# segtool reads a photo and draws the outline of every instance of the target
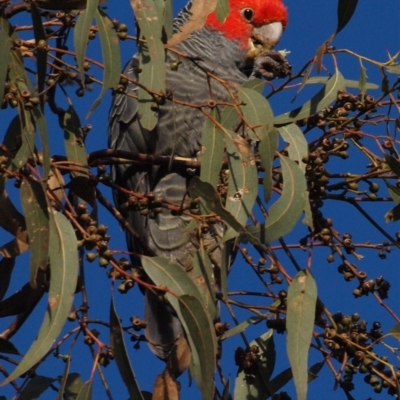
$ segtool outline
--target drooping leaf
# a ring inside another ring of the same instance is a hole
[[[114,355],[117,366],[123,381],[128,391],[131,400],[144,400],[140,390],[129,359],[126,348],[121,324],[115,308],[114,299],[112,297],[110,307],[110,345]]]
[[[399,342],[400,340],[400,324],[397,324],[391,328],[385,336],[391,336],[395,337]]]
[[[47,179],[50,173],[50,149],[49,142],[47,125],[46,120],[40,106],[34,106],[31,111],[31,114],[36,125],[39,133],[39,137],[42,148],[42,158],[43,176],[44,186],[46,186]]]
[[[317,286],[311,274],[300,271],[294,278],[288,289],[287,300],[286,328],[287,330],[287,352],[293,375],[298,400],[306,400],[307,394],[308,374],[307,365],[309,348],[311,342],[314,324],[316,303],[317,299]]]
[[[358,1],[359,0],[339,0],[337,9],[338,19],[337,27],[335,32],[336,36],[347,24],[350,20],[356,8]]]
[[[31,286],[35,288],[37,283],[36,281],[37,275],[39,269],[45,270],[48,262],[49,246],[49,216],[47,203],[45,194],[41,183],[31,178],[23,178],[21,185],[21,203],[26,219],[30,249],[30,280]]]
[[[228,160],[229,170],[228,190],[226,200],[226,209],[235,219],[242,226],[246,223],[250,215],[257,196],[258,188],[258,180],[257,171],[254,154],[247,141],[237,134],[232,141],[228,137],[226,140],[226,151]],[[224,236],[224,240],[228,240],[234,238],[238,234],[236,228],[229,227]]]
[[[309,78],[306,83],[307,84],[325,84],[330,78],[331,77],[321,76],[316,76]],[[345,88],[359,88],[359,81],[355,80],[346,79],[344,80],[345,84]],[[378,89],[379,85],[373,83],[367,82],[365,84],[365,89],[372,90]]]
[[[222,399],[220,400],[230,400],[231,398],[229,390],[230,390],[230,381],[231,380],[227,379],[226,383],[225,383],[222,395]]]
[[[289,143],[288,152],[290,159],[297,162],[304,174],[306,166],[302,159],[308,155],[308,144],[301,129],[294,123],[277,128],[280,134],[285,142]]]
[[[9,354],[18,355],[20,354],[16,347],[8,340],[4,339],[5,338],[0,338],[0,353],[4,353]]]
[[[190,11],[192,15],[184,25],[180,27],[180,31],[175,33],[168,42],[168,47],[172,47],[177,45],[187,38],[194,31],[199,30],[204,27],[206,20],[207,16],[216,9],[217,4],[219,0],[193,0]]]
[[[48,377],[43,376],[37,375],[30,379],[28,383],[21,392],[18,397],[19,400],[28,400],[35,399],[39,398],[44,391],[49,388],[52,383],[57,379]]]
[[[359,91],[360,89],[361,94],[365,94],[366,92],[367,77],[366,73],[366,69],[363,64],[361,59],[359,59],[360,65],[360,76],[358,85]]]
[[[29,242],[25,219],[21,213],[16,208],[4,189],[0,194],[0,227],[11,234],[16,238],[7,243],[0,245],[0,255],[9,258],[14,257],[28,250],[29,248]]]
[[[245,103],[245,105],[240,107],[246,123],[250,125],[250,129],[247,130],[250,138],[254,140],[261,140],[267,136],[273,127],[273,113],[268,101],[266,99],[262,94],[255,90],[243,86],[238,88],[238,94],[239,100]]]
[[[269,392],[268,387],[268,382],[274,368],[276,355],[274,342],[273,341],[273,330],[270,330],[255,340],[250,343],[250,348],[256,345],[259,349],[259,361],[255,366],[255,371],[250,374],[243,370],[238,373],[235,381],[234,400],[248,399],[257,400],[264,400],[267,396]]]
[[[214,382],[213,378],[215,367],[215,359],[217,351],[214,327],[212,322],[201,301],[196,297],[189,295],[183,295],[179,297],[180,313],[189,343],[192,353],[192,361],[191,370],[201,391],[203,400],[207,400],[212,398],[214,393]]]
[[[194,365],[193,371],[195,379],[202,391],[204,400],[212,398],[212,390],[210,396],[210,391],[213,386],[212,374],[213,376],[216,351],[216,345],[215,330],[211,319],[202,303],[202,297],[198,288],[183,268],[170,263],[165,259],[161,257],[148,257],[142,256],[141,259],[143,268],[152,281],[157,285],[161,285],[168,288],[175,296],[166,292],[166,297],[178,316],[186,332],[192,353],[192,358]]]
[[[389,194],[396,205],[391,210],[387,212],[384,216],[386,222],[394,222],[400,220],[400,190],[395,186],[388,183],[386,183],[388,190]]]
[[[8,289],[10,283],[12,272],[14,268],[15,262],[15,257],[3,257],[0,261],[0,301],[3,299]]]
[[[239,232],[244,229],[242,225],[235,219],[231,213],[226,210],[223,206],[219,195],[215,189],[212,185],[206,182],[202,182],[199,177],[194,176],[190,182],[189,187],[189,191],[192,198],[201,197],[204,201],[208,211],[213,212],[218,215],[231,227],[237,232]]]
[[[220,128],[215,124],[211,118],[207,118],[204,124],[202,132],[201,160],[202,164],[201,163],[200,179],[204,182],[208,182],[215,187],[216,187],[219,182],[220,169],[221,169],[224,152],[224,135]],[[217,108],[214,108],[210,114],[212,118],[219,122],[220,118],[219,112]]]
[[[387,71],[388,72],[392,74],[400,74],[400,65],[389,65],[391,66],[386,66],[385,68]]]
[[[77,373],[72,373],[68,374],[65,386],[64,397],[65,395],[65,400],[76,400],[77,396],[82,388],[84,384],[81,376]]]
[[[64,144],[68,161],[75,164],[73,167],[77,170],[72,172],[72,177],[84,176],[82,177],[88,178],[88,172],[86,151],[84,141],[84,135],[79,117],[71,103],[67,110],[63,114],[62,118],[60,118],[60,123],[64,131]]]
[[[37,61],[37,88],[39,95],[43,92],[45,84],[46,77],[47,61],[47,52],[39,45],[40,41],[46,41],[46,35],[44,30],[42,21],[40,13],[33,1],[31,4],[31,12],[33,27],[34,34],[36,45],[38,46],[35,52],[36,57]],[[40,97],[43,108],[44,103],[44,99],[42,95]]]
[[[51,347],[61,331],[64,325],[71,308],[75,292],[78,273],[78,257],[76,249],[76,235],[70,223],[65,216],[60,213],[56,212],[51,220],[50,227],[50,245],[49,249],[50,267],[51,274],[48,301],[48,306],[45,317],[36,339],[32,344],[30,348],[16,368],[0,385],[4,385],[24,373],[39,361],[47,352]]]
[[[131,0],[130,2],[135,14],[136,19],[140,29],[140,34],[145,37],[146,43],[139,44],[139,61],[140,69],[139,80],[141,85],[158,93],[165,93],[165,78],[166,74],[165,55],[165,50],[161,39],[162,35],[162,20],[158,19],[157,10],[154,4],[153,0]],[[151,131],[157,123],[157,119],[152,108],[154,97],[142,88],[139,88],[138,92],[139,100],[139,108],[140,122],[142,127]]]
[[[202,297],[202,302],[210,317],[210,319],[214,321],[217,315],[216,300],[215,292],[216,288],[216,284],[214,275],[213,266],[205,248],[202,246],[195,254],[193,261],[193,268],[188,272],[192,279],[194,281],[198,288]]]
[[[92,105],[88,113],[87,117],[88,119],[91,114],[99,105],[108,89],[116,88],[119,82],[121,69],[120,51],[118,37],[112,21],[102,9],[96,8],[95,13],[95,17],[98,29],[101,45],[104,68],[102,89],[99,96]]]
[[[76,396],[76,400],[91,400],[92,398],[92,379],[88,380],[90,381],[85,382],[81,389],[80,390],[77,397]]]
[[[215,11],[216,13],[217,18],[220,22],[224,22],[226,18],[229,14],[230,10],[229,2],[226,0],[218,0],[217,3]]]
[[[386,154],[385,155],[385,159],[391,170],[396,176],[400,178],[400,161],[393,157],[393,156]]]
[[[262,320],[263,320],[263,317],[250,317],[244,321],[234,327],[234,328],[230,329],[222,334],[220,338],[222,340],[230,337],[240,333],[244,332],[248,326],[255,324],[256,324]]]
[[[0,99],[3,99],[4,96],[5,84],[8,72],[8,66],[10,58],[10,47],[12,42],[9,37],[8,33],[2,30],[0,33],[0,53],[2,56],[2,60],[0,64]]]
[[[272,394],[276,393],[280,390],[293,378],[292,369],[289,367],[277,375],[269,381],[268,387],[270,391],[270,395],[266,398],[270,398]],[[318,373],[324,365],[324,362],[317,362],[310,367],[308,373],[308,383],[309,383],[316,378]]]
[[[310,100],[301,106],[289,112],[280,115],[274,118],[274,125],[282,125],[306,118],[322,109],[323,109],[336,100],[338,90],[345,88],[345,81],[342,75],[339,71],[336,71],[334,75],[330,78],[325,86]]]
[[[56,399],[54,400],[63,400],[64,398],[65,391],[69,374],[69,370],[71,362],[71,358],[68,356],[63,359],[65,364],[64,368],[63,375],[58,379],[60,384]]]
[[[40,287],[34,288],[29,284],[31,283],[26,283],[21,289],[15,292],[5,299],[0,302],[0,318],[21,314],[27,314],[36,306],[38,302],[41,298],[44,292],[44,289]]]
[[[35,128],[32,121],[30,112],[27,111],[19,106],[18,105],[19,116],[18,114],[19,121],[19,125],[21,128],[21,135],[22,143],[14,157],[12,163],[12,169],[15,171],[23,167],[26,163],[29,157],[33,156],[34,152],[35,138]]]
[[[287,157],[279,156],[281,161],[283,181],[283,189],[280,197],[271,207],[269,211],[269,216],[266,222],[255,226],[251,225],[246,227],[248,233],[256,237],[262,243],[269,243],[290,232],[293,228],[302,214],[304,206],[304,199],[303,195],[306,191],[307,187],[305,178],[303,173],[298,165]]]
[[[292,102],[294,102],[298,95],[306,85],[307,84],[312,83],[309,81],[313,78],[310,78],[310,77],[314,64],[310,64],[312,65],[305,71],[303,78],[297,91],[292,100]],[[319,78],[321,77],[316,77]],[[323,83],[325,83],[324,81]]]
[[[258,146],[261,163],[264,169],[263,185],[264,191],[264,198],[267,203],[271,199],[272,193],[273,182],[272,175],[272,170],[274,158],[275,151],[277,150],[279,138],[278,137],[278,133],[276,129],[272,129],[260,142]]]
[[[173,9],[172,0],[166,0],[164,1],[163,1],[165,9],[164,10],[164,30],[166,33],[167,40],[172,37],[173,33]]]
[[[99,2],[99,0],[90,0],[87,2],[87,6],[84,11],[80,12],[77,18],[73,32],[74,32],[74,46],[76,57],[77,64],[80,75],[83,83],[85,81],[84,74],[84,70],[83,66],[84,64],[86,51],[89,38],[89,34],[91,25],[92,25]]]

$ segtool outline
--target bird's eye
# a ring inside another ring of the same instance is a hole
[[[253,10],[249,8],[245,8],[247,9],[243,9],[241,12],[243,16],[246,20],[250,22],[252,20],[253,16]]]

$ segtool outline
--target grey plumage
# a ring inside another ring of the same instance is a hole
[[[208,100],[225,101],[229,99],[229,92],[224,86],[212,79],[208,80],[205,70],[235,85],[239,85],[245,81],[251,73],[242,63],[245,58],[245,51],[234,45],[220,33],[205,28],[192,33],[190,37],[176,47],[178,51],[190,57],[202,58],[195,62],[183,57],[179,58],[175,53],[167,50],[166,59],[167,68],[166,77],[166,89],[174,99],[196,104],[207,104]],[[137,100],[124,94],[115,94],[110,114],[109,135],[109,148],[147,154],[188,157],[196,157],[200,150],[202,129],[206,119],[200,110],[179,105],[170,100],[160,107],[158,113],[158,123],[152,132],[147,131],[140,126]],[[188,216],[172,216],[169,210],[164,209],[155,219],[151,219],[137,211],[129,211],[124,216],[154,254],[164,257],[185,269],[190,268],[194,254],[199,246],[196,235],[181,231],[189,221]],[[185,168],[172,166],[171,169],[155,166],[117,165],[112,168],[115,183],[133,191],[143,193],[153,192],[157,196],[176,204],[180,204],[186,192],[187,184],[191,176]],[[167,304],[159,301],[153,293],[146,291],[146,304],[145,317],[148,323],[146,335],[153,352],[163,359],[167,358],[174,344],[175,339],[183,332],[181,324]],[[123,73],[133,80],[138,81],[138,59],[136,56],[129,61]],[[129,250],[136,254],[145,253],[140,243],[128,234],[127,239]],[[174,21],[174,29],[176,30],[188,19],[189,9],[185,8]],[[217,243],[223,227],[217,224],[214,232],[209,232],[208,243]],[[132,83],[128,83],[127,93],[137,95],[138,87]],[[216,248],[212,258],[215,264],[219,264],[221,249]],[[180,62],[178,70],[170,69],[169,64]],[[118,204],[127,200],[120,194],[116,194]],[[132,258],[135,263],[139,262],[135,254]]]

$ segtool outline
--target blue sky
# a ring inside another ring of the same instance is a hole
[[[359,2],[357,10],[351,21],[333,42],[335,48],[347,48],[366,57],[380,61],[387,61],[387,52],[393,55],[400,49],[400,31],[398,26],[400,15],[400,3],[396,1],[380,1],[364,0]],[[336,28],[336,13],[337,1],[310,0],[301,2],[293,0],[287,0],[289,15],[289,25],[277,48],[290,50],[289,59],[296,73],[314,55],[316,50]],[[371,296],[355,301],[351,294],[353,283],[345,285],[336,271],[337,263],[328,264],[325,259],[329,250],[319,249],[313,263],[313,273],[317,281],[320,296],[331,312],[342,311],[349,313],[357,311],[369,321],[381,320],[384,332],[396,323],[382,309]],[[377,244],[384,239],[363,219],[343,203],[326,204],[326,213],[334,218],[336,228],[342,233],[351,231],[355,242],[362,242],[368,238]],[[89,316],[94,319],[108,319],[110,282],[96,263],[87,264],[88,293],[93,305]],[[144,344],[139,351],[132,350],[132,343],[126,342],[130,350],[132,364],[142,390],[151,390],[155,374],[162,372],[163,364],[154,358]],[[365,270],[373,278],[381,274],[392,280],[392,284],[399,281],[398,261],[399,253],[394,249],[384,262],[380,260],[375,252],[365,250],[362,254],[366,257],[358,264],[360,269]],[[101,105],[87,122],[93,126],[87,141],[88,152],[102,149],[107,147],[107,115],[110,102],[109,93]],[[326,366],[309,388],[309,400],[319,399],[334,400],[347,399],[342,391],[333,392],[334,378]],[[21,352],[27,351],[28,345],[34,338],[42,320],[46,305],[43,301],[27,323],[32,325],[20,331],[12,341]],[[117,308],[126,327],[130,315],[143,315],[141,294],[136,289],[123,296],[117,295]],[[230,290],[263,290],[249,275],[245,265],[239,262],[234,268],[230,278]],[[270,104],[276,115],[302,104],[317,90],[316,86],[302,92],[292,105],[288,101],[295,93],[273,97]],[[107,4],[107,12],[111,18],[116,18],[132,27],[133,15],[128,1],[110,0]],[[88,379],[91,370],[90,355],[85,346],[79,345],[70,370],[80,372],[84,380]],[[238,337],[225,342],[223,351],[224,357],[223,365],[232,383],[236,374],[236,368],[233,364],[233,349],[243,345]],[[345,78],[359,80],[359,65],[356,58],[342,54],[337,56],[339,68]],[[124,249],[124,236],[115,222],[103,211],[100,221],[110,226],[111,248]],[[111,365],[104,370],[115,399],[127,399],[127,392],[115,374],[115,365]],[[28,258],[24,256],[17,260],[18,264],[9,294],[18,289],[28,276]],[[61,132],[55,120],[50,119],[52,154],[64,154]],[[277,349],[281,351],[275,370],[276,374],[288,366],[283,335],[275,335]],[[386,398],[385,394],[375,395],[358,377],[360,390],[353,392],[355,399]],[[37,373],[54,377],[62,374],[63,363],[51,357],[51,368],[40,368]],[[183,394],[182,399],[201,399],[194,384],[188,389],[188,378],[186,374],[181,379]],[[95,86],[93,95],[78,100],[78,109],[82,122],[99,89]],[[384,214],[391,208],[391,204],[365,206],[377,221],[382,222]],[[380,84],[381,76],[378,68],[364,62],[370,82]],[[127,61],[135,51],[135,43],[127,41],[121,44],[123,63]],[[400,294],[393,288],[387,303],[395,312],[399,312]],[[1,125],[0,139],[13,115],[9,110],[0,110]],[[347,163],[348,171],[356,171],[369,161],[361,157]],[[263,323],[248,330],[248,338],[252,340],[267,329]],[[287,243],[296,242],[307,230],[300,223],[294,234],[287,238]],[[100,399],[106,398],[97,376],[95,382],[96,388],[93,398]],[[90,42],[89,55],[94,58],[100,58],[98,43]],[[307,261],[307,254],[299,251],[294,253],[304,268]],[[10,399],[14,392],[11,387],[0,388],[0,393]],[[399,223],[384,226],[392,235],[400,229]],[[290,382],[284,389],[295,399],[293,386]],[[95,327],[102,332],[100,338],[107,342],[108,334],[106,329]],[[320,354],[311,352],[310,362],[320,361]],[[9,323],[10,319],[0,320],[0,332]],[[48,391],[41,399],[54,399],[54,392]],[[326,67],[333,73],[331,60],[325,56]],[[382,133],[382,127],[370,128],[371,133]],[[173,6],[177,12],[185,2],[176,2]],[[295,274],[286,258],[285,266],[291,274]],[[72,98],[76,88],[67,88]],[[239,321],[248,314],[238,312]],[[1,242],[6,239],[6,235],[0,231]],[[80,354],[85,354],[85,360],[78,358]],[[63,348],[66,354],[69,350],[69,345]],[[370,94],[378,97],[379,90]],[[81,304],[78,297],[76,305]],[[131,27],[129,33],[134,34]]]

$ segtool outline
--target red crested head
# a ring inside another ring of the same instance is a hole
[[[206,22],[206,27],[222,32],[228,39],[234,40],[239,42],[242,48],[249,48],[249,41],[256,42],[264,48],[273,47],[279,40],[282,32],[287,25],[287,18],[288,20],[287,10],[281,0],[229,0],[230,12],[224,21],[220,22],[214,12],[209,15]],[[258,32],[267,25],[269,25],[267,43],[263,43],[263,39],[260,40],[259,33],[255,37],[254,32]]]

